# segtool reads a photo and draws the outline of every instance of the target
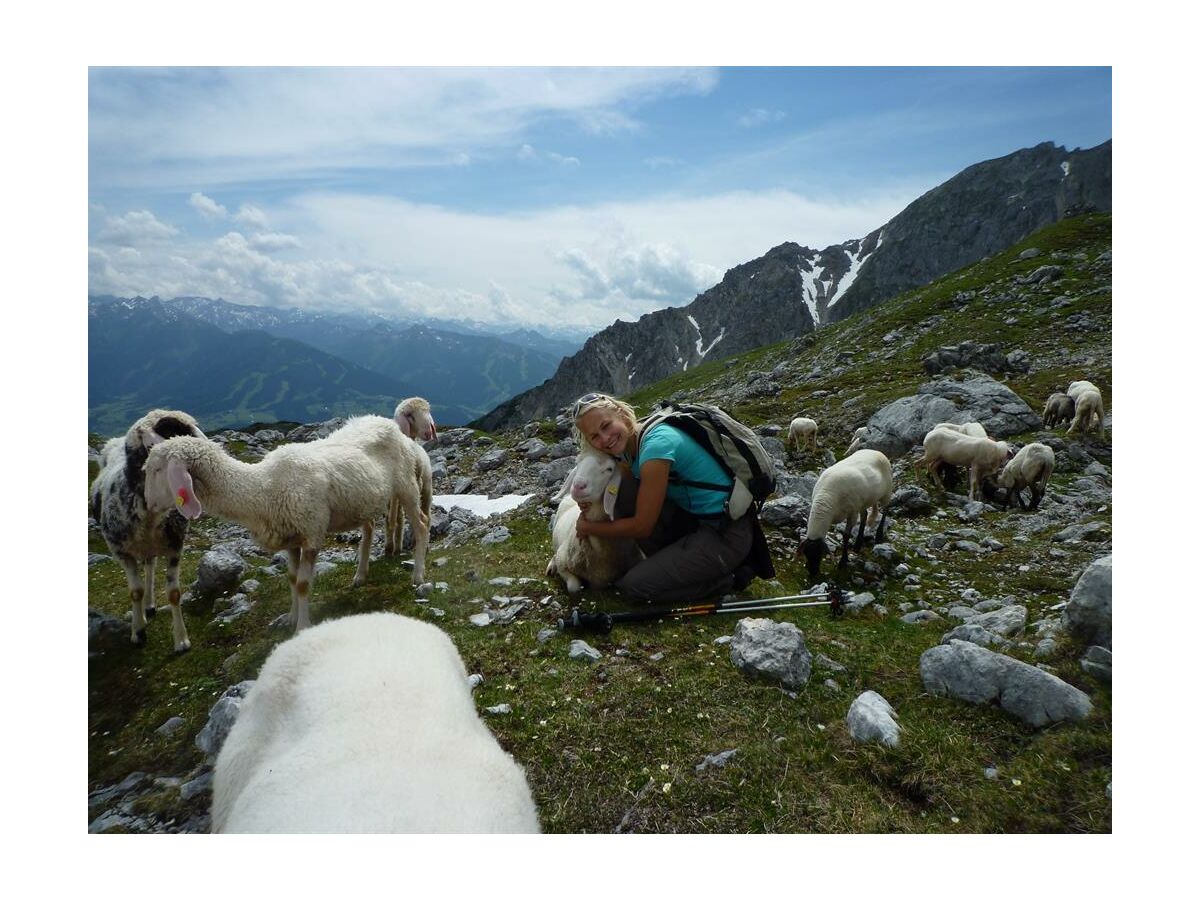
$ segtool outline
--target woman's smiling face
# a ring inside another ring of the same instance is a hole
[[[615,409],[598,407],[585,412],[579,419],[577,425],[582,434],[593,448],[612,456],[620,456],[624,451],[631,435],[628,426]]]

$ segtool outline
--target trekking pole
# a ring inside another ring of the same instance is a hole
[[[681,607],[661,607],[617,613],[581,613],[578,608],[572,609],[568,616],[558,620],[559,631],[570,630],[586,631],[606,634],[611,631],[614,625],[667,618],[683,618],[697,616],[753,612],[769,610],[829,605],[831,617],[838,618],[844,613],[845,602],[841,592],[836,586],[826,591],[809,594],[800,594],[768,598],[754,598],[724,602],[713,601]],[[811,600],[820,597],[828,599]]]

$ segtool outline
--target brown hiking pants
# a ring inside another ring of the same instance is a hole
[[[732,590],[734,570],[748,558],[753,540],[752,516],[747,515],[735,521],[726,516],[710,519],[695,516],[665,498],[663,508],[652,534],[636,543],[647,557],[629,570],[615,585],[622,593],[636,600],[666,604],[690,600],[700,600]],[[617,518],[633,517],[636,507],[638,481],[627,476],[622,481],[615,512]]]

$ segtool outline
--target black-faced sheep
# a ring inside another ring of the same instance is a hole
[[[810,579],[817,580],[822,557],[827,551],[825,536],[837,522],[844,522],[843,547],[839,567],[847,566],[850,538],[855,520],[859,520],[859,531],[855,546],[856,551],[861,547],[866,527],[879,519],[875,537],[877,542],[883,540],[886,518],[886,508],[891,498],[893,483],[891,464],[884,454],[876,450],[862,449],[821,471],[814,487],[805,537],[798,550],[805,556]]]
[[[609,539],[592,536],[580,540],[576,533],[576,522],[581,514],[580,504],[587,504],[586,518],[596,522],[613,519],[622,474],[616,460],[608,455],[585,447],[579,454],[576,464],[553,499],[560,501],[552,523],[552,540],[553,552],[545,571],[547,577],[557,574],[562,578],[571,594],[579,593],[585,583],[594,588],[607,587],[623,575],[642,557],[633,538]]]
[[[173,509],[149,510],[145,500],[143,467],[151,448],[167,439],[186,435],[205,441],[205,436],[192,416],[180,411],[155,409],[149,412],[135,423],[123,438],[113,438],[105,446],[100,456],[101,469],[91,488],[91,511],[111,552],[124,569],[132,603],[131,642],[139,646],[145,643],[146,617],[155,613],[154,591],[156,558],[163,555],[167,560],[167,597],[173,620],[174,649],[178,652],[188,651],[190,644],[180,605],[179,564],[188,522]]]
[[[416,444],[404,435],[393,420],[377,416],[359,416],[321,440],[277,447],[255,464],[238,461],[210,442],[188,437],[173,438],[152,448],[147,461],[145,490],[147,507],[161,511],[175,507],[188,519],[199,517],[206,506],[212,514],[242,523],[258,544],[269,551],[287,550],[292,591],[292,620],[297,630],[309,627],[309,592],[316,557],[329,534],[356,528],[363,529],[354,584],[366,581],[374,518],[388,512],[392,499],[398,497],[411,522],[414,534],[413,585],[422,583],[429,523],[421,509],[424,466]]]
[[[538,833],[538,814],[523,769],[499,745],[476,712],[463,662],[447,634],[432,625],[392,613],[349,616],[320,624],[277,646],[264,664],[217,758],[213,780],[212,829],[214,833]]]
[[[1044,495],[1046,486],[1055,466],[1055,456],[1053,450],[1045,444],[1034,442],[1021,448],[1005,466],[998,478],[999,485],[1007,489],[1005,508],[1009,507],[1014,496],[1022,509],[1036,509]],[[1031,503],[1027,507],[1021,498],[1020,491],[1026,487],[1031,487]]]

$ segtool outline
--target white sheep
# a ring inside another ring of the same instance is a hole
[[[851,442],[845,452],[844,456],[847,457],[851,455],[861,448],[862,448],[867,438],[869,430],[867,426],[861,426],[853,433]]]
[[[1075,403],[1075,415],[1067,434],[1078,432],[1087,432],[1097,427],[1101,439],[1104,435],[1104,407],[1101,393],[1095,385],[1087,381],[1075,381],[1068,386],[1067,394]]]
[[[983,426],[976,422],[971,421],[963,423],[942,422],[935,424],[934,428],[941,428],[951,430],[966,435],[974,437],[987,438],[988,436]]]
[[[421,505],[426,528],[429,526],[432,496],[432,468],[426,451],[419,441],[437,441],[436,427],[428,401],[419,397],[411,397],[400,402],[395,409],[394,418],[403,433],[414,441],[421,461]],[[385,537],[385,555],[391,556],[399,552],[401,547],[404,518],[403,510],[399,498],[394,498],[389,508]]]
[[[798,550],[805,555],[810,579],[815,582],[819,574],[820,560],[827,551],[825,536],[837,522],[844,522],[843,549],[839,567],[847,566],[850,538],[855,519],[859,519],[859,533],[855,545],[856,551],[861,547],[866,527],[878,520],[875,542],[883,541],[886,518],[886,508],[891,498],[893,483],[891,464],[882,451],[862,449],[821,471],[814,487],[805,536]]]
[[[1051,428],[1072,420],[1075,414],[1075,401],[1065,393],[1055,392],[1048,397],[1044,408],[1042,420],[1044,427]]]
[[[580,503],[588,503],[585,518],[594,521],[612,520],[622,475],[616,459],[586,446],[580,453],[574,467],[553,499],[561,501],[552,521],[552,540],[553,552],[545,571],[547,577],[557,574],[563,579],[570,594],[578,594],[585,581],[592,587],[603,588],[617,580],[637,562],[641,555],[633,539],[608,539],[590,536],[581,540],[576,533],[576,523],[581,513]]]
[[[1002,468],[1010,456],[1010,446],[1004,442],[962,433],[954,429],[935,427],[926,436],[923,443],[924,454],[914,462],[914,468],[925,468],[938,487],[944,489],[938,473],[939,466],[944,463],[969,467],[969,499],[974,500],[978,498],[980,483],[983,477]]]
[[[809,446],[815,451],[817,447],[817,423],[813,419],[805,417],[796,417],[791,421],[785,442],[785,449],[789,446],[797,448],[802,444]]]
[[[374,517],[388,512],[393,498],[398,498],[412,525],[414,536],[413,585],[422,584],[429,522],[421,507],[423,463],[416,444],[404,435],[393,420],[378,416],[358,416],[327,437],[312,442],[279,446],[255,463],[242,463],[208,441],[192,438],[174,438],[152,448],[146,464],[145,496],[148,508],[162,510],[176,507],[189,520],[198,517],[206,506],[212,514],[242,523],[258,544],[269,551],[287,550],[292,596],[291,617],[297,631],[309,626],[309,596],[316,557],[329,534],[355,528],[363,529],[354,585],[366,582]]]
[[[110,438],[99,455],[100,471],[91,487],[91,511],[111,552],[124,569],[132,604],[131,643],[141,646],[145,641],[146,617],[156,613],[154,596],[156,557],[167,557],[167,596],[172,614],[175,652],[183,652],[191,647],[180,605],[179,566],[188,521],[171,509],[149,511],[145,500],[143,466],[151,448],[169,438],[188,435],[204,441],[205,436],[192,416],[180,411],[155,409],[134,423],[123,438]]]
[[[523,769],[499,744],[477,714],[461,658],[449,637],[435,626],[396,614],[372,613],[327,621],[277,646],[266,661],[218,755],[213,778],[212,827],[213,833],[538,833],[537,810]]]
[[[1055,455],[1053,450],[1043,443],[1033,442],[1021,448],[1005,466],[998,478],[999,485],[1007,489],[1005,504],[1006,508],[1010,507],[1014,494],[1021,509],[1036,509],[1044,495],[1046,486],[1055,466]],[[1024,505],[1019,492],[1027,486],[1031,488],[1031,502],[1029,506]]]

